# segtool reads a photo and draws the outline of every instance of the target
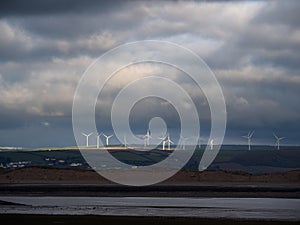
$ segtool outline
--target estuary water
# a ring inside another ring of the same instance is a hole
[[[0,196],[0,200],[20,204],[22,205],[0,205],[0,213],[46,214],[85,215],[110,215],[147,216],[160,216],[183,217],[220,218],[231,218],[273,220],[281,220],[300,221],[300,199],[266,198],[197,198],[139,197],[35,197],[22,197]]]

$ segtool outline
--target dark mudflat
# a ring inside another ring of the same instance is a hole
[[[169,225],[220,225],[261,225],[259,224],[268,225],[294,225],[299,224],[299,222],[287,221],[277,221],[255,220],[245,220],[223,219],[216,219],[194,218],[189,218],[153,217],[138,217],[116,216],[94,216],[88,215],[84,216],[72,215],[74,216],[58,215],[26,215],[2,214],[0,217],[0,221],[7,221],[9,225],[20,224],[43,225],[64,224],[68,224],[77,225],[81,224],[88,225],[98,224],[103,225],[109,225],[124,224],[133,225],[137,224],[150,225],[156,224],[158,225],[162,224]]]
[[[126,197],[266,197],[289,198],[300,198],[300,187],[296,185],[286,186],[288,185],[276,185],[272,184],[267,185],[227,184],[185,185],[158,185],[141,187],[137,187],[117,185],[113,185],[77,184],[79,185],[71,184],[0,184],[0,195],[13,196],[88,196],[111,197],[117,197],[121,196]]]

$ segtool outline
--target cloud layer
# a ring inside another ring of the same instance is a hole
[[[287,136],[286,144],[299,144],[300,118],[300,106],[298,99],[300,95],[300,40],[299,17],[300,5],[299,1],[200,1],[165,1],[161,2],[123,1],[108,3],[101,1],[38,1],[33,0],[25,2],[3,1],[0,8],[0,145],[40,146],[51,145],[73,145],[71,117],[73,96],[78,82],[86,68],[99,56],[114,47],[127,42],[148,39],[162,40],[174,42],[190,49],[202,57],[216,75],[222,87],[226,99],[228,115],[228,126],[225,143],[242,143],[240,136],[251,130],[256,130],[256,143],[273,143],[272,132],[277,132],[281,136]],[[100,100],[99,113],[108,117],[109,111],[102,108],[101,103],[111,104],[113,94],[129,80],[142,74],[153,73],[161,75],[168,72],[193,95],[201,112],[203,123],[203,134],[207,135],[209,131],[209,119],[206,100],[201,92],[194,90],[191,81],[182,77],[181,72],[151,65],[141,65],[121,71],[117,77],[106,86],[106,98]],[[147,128],[146,120],[150,115],[143,115],[138,105],[133,111],[136,115],[136,122],[132,125],[138,134]],[[152,102],[150,112],[157,110],[162,114],[167,114],[168,107],[162,109],[160,103]],[[107,121],[97,120],[101,129],[111,131]],[[169,116],[171,120],[177,116],[172,112]],[[32,136],[36,136],[36,141],[32,141]]]

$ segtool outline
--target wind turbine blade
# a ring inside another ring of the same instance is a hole
[[[274,132],[273,134],[276,139],[278,139],[278,137]]]
[[[249,137],[252,138],[252,137],[254,133],[254,131],[252,131]]]

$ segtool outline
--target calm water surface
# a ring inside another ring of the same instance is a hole
[[[262,219],[285,220],[295,220],[300,221],[300,199],[261,198],[174,198],[128,197],[16,197],[0,196],[0,200],[22,204],[22,206],[0,206],[0,213],[20,213],[51,214],[103,215],[120,215],[143,216],[173,216],[196,217],[219,218],[243,218]]]

